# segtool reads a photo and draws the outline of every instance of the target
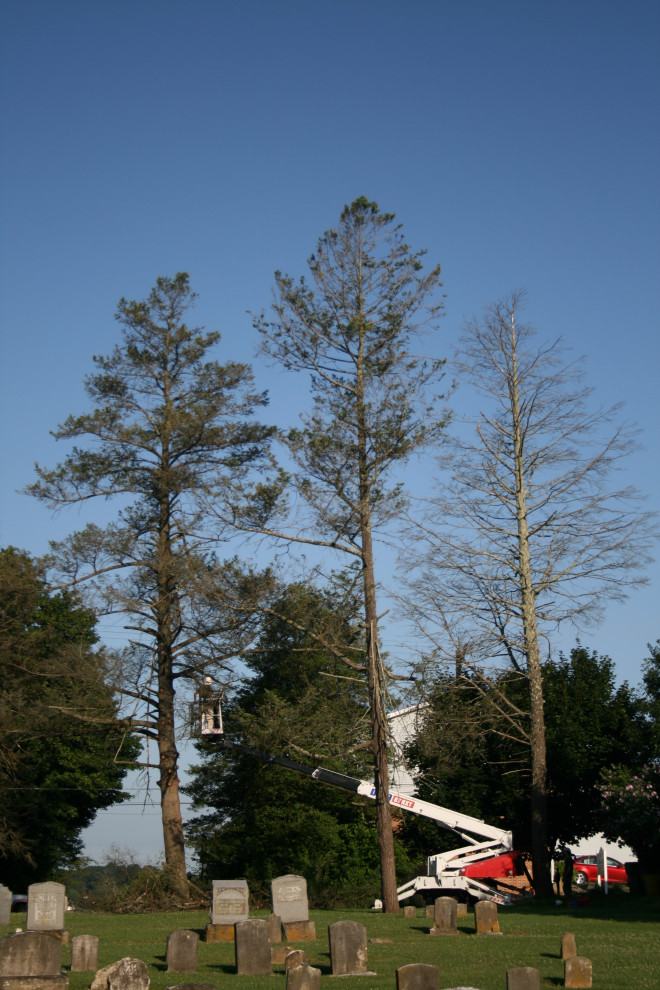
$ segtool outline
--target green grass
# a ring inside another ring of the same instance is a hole
[[[505,990],[507,968],[530,965],[540,970],[542,987],[563,987],[563,964],[559,957],[561,933],[571,930],[575,935],[579,954],[592,959],[595,990],[660,990],[660,897],[637,898],[621,895],[592,895],[589,905],[577,908],[549,903],[530,902],[498,911],[502,935],[475,935],[473,911],[459,921],[459,937],[429,937],[430,922],[419,908],[414,919],[362,910],[310,911],[317,933],[316,941],[295,944],[309,955],[311,963],[322,970],[322,983],[330,974],[327,926],[335,921],[348,918],[365,924],[368,939],[390,939],[384,942],[368,942],[368,967],[378,975],[342,978],[342,990],[393,990],[396,985],[395,969],[409,963],[429,963],[438,966],[441,988],[462,985],[487,990]],[[227,988],[230,981],[237,990],[273,990],[274,985],[285,986],[284,966],[274,966],[272,977],[235,976],[234,945],[201,941],[209,915],[205,911],[130,915],[114,915],[71,912],[65,918],[69,935],[92,934],[99,936],[99,967],[127,956],[140,958],[148,965],[152,990],[159,990],[183,982],[204,982]],[[168,933],[179,928],[198,931],[200,939],[196,974],[166,973],[165,952]],[[88,989],[93,973],[71,973],[70,990]],[[12,915],[11,924],[0,930],[0,937],[25,924],[25,913]],[[70,969],[70,946],[63,946],[63,968]],[[267,911],[254,911],[250,916],[266,918]]]

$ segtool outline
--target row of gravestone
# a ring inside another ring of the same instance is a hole
[[[61,990],[68,984],[67,975],[61,972],[61,941],[42,931],[10,934],[0,941],[0,985],[3,990],[21,990],[26,978],[37,979],[42,990]],[[367,975],[367,939],[365,926],[353,921],[339,921],[328,927],[332,976]],[[243,975],[265,975],[271,973],[272,957],[268,933],[268,922],[254,919],[236,923],[235,953],[237,973]],[[191,973],[196,971],[198,940],[197,932],[178,930],[168,936],[166,951],[167,971]],[[561,941],[561,954],[565,966],[564,987],[592,987],[591,961],[577,955],[574,935],[565,932]],[[284,957],[288,990],[319,990],[321,971],[310,966],[308,957],[300,950],[289,950]],[[419,963],[397,969],[397,990],[438,990],[438,968]],[[71,972],[96,971],[98,955],[98,937],[82,934],[72,940]],[[539,971],[528,966],[507,971],[507,990],[537,990],[540,986]],[[107,967],[98,973],[92,985],[93,990],[106,990]],[[126,990],[140,990],[130,980]],[[142,966],[138,966],[139,984],[143,979]]]
[[[459,905],[454,897],[441,897],[436,899],[432,907],[433,926],[430,931],[431,935],[458,935],[457,921],[460,907],[463,917],[467,914],[466,905]],[[497,906],[493,901],[477,901],[474,908],[475,927],[476,933],[500,934]]]
[[[316,938],[314,922],[309,920],[306,878],[295,875],[285,875],[271,880],[271,901],[272,907],[270,941],[279,941],[283,928],[286,941],[302,941]],[[246,880],[217,880],[212,882],[210,922],[206,927],[205,936],[206,941],[234,941],[234,925],[249,919],[249,890]]]
[[[28,931],[13,933],[0,939],[0,984],[4,990],[8,990],[12,985],[19,990],[18,983],[6,982],[23,978],[48,978],[60,985],[64,975],[61,971],[62,941],[45,932]],[[365,926],[353,921],[338,921],[328,928],[332,971],[333,975],[361,974],[367,971],[367,939]],[[247,975],[271,974],[272,962],[268,922],[259,918],[235,923],[235,953],[237,973]],[[199,935],[194,931],[176,930],[168,936],[166,950],[167,972],[196,972]],[[98,959],[98,940],[97,936],[83,935],[73,938],[71,971],[96,971]],[[286,955],[292,955],[297,964],[309,966],[309,959],[299,950],[293,950]]]
[[[64,929],[64,920],[67,903],[65,885],[50,881],[48,882],[31,884],[28,889],[28,906],[26,927],[31,930],[42,931],[56,931]],[[0,925],[6,925],[10,923],[10,917],[12,902],[12,892],[5,886],[0,884]]]
[[[563,933],[560,950],[565,970],[564,987],[583,988],[592,986],[592,965],[589,959],[577,955],[575,936],[571,933]],[[433,916],[433,926],[430,931],[431,935],[458,935],[457,920],[459,908],[463,908],[462,915],[467,913],[465,905],[458,905],[456,899],[449,897],[442,897],[436,899],[430,911],[426,911]],[[497,906],[493,901],[478,901],[474,908],[476,933],[500,934]],[[540,977],[537,969],[524,967],[509,971],[511,976],[507,975],[507,990],[533,990],[540,986]]]
[[[37,982],[41,990],[66,990],[69,981],[61,966],[62,942],[46,933],[30,931],[11,934],[0,940],[0,987],[4,990],[24,990],[25,986]],[[328,927],[332,976],[368,975],[366,928],[357,921],[339,921]],[[271,973],[271,960],[267,922],[255,919],[236,923],[235,953],[237,973],[243,975],[266,975]],[[90,990],[148,990],[149,985],[146,964],[139,960],[127,958],[97,971]],[[191,973],[196,971],[198,938],[197,932],[178,930],[168,936],[166,953],[167,971]],[[308,956],[301,950],[290,950],[285,957],[286,990],[319,990],[321,971],[311,966]],[[564,932],[561,943],[561,954],[564,961],[564,986],[568,988],[588,988],[592,986],[591,961],[576,955],[574,935]],[[439,990],[439,972],[437,967],[425,964],[410,964],[396,970],[397,990]],[[96,970],[98,953],[97,936],[75,936],[72,942],[72,972]],[[540,990],[540,972],[532,967],[519,967],[507,970],[507,990]]]

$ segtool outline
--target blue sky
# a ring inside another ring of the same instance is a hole
[[[335,223],[344,204],[364,194],[403,221],[410,244],[442,264],[447,312],[431,350],[448,354],[463,322],[495,298],[522,286],[528,290],[527,318],[549,339],[559,335],[587,361],[588,379],[602,402],[625,401],[624,416],[643,426],[645,451],[632,456],[625,471],[658,508],[659,208],[660,145],[658,126],[660,4],[655,0],[451,0],[282,1],[164,0],[5,0],[1,10],[0,313],[2,328],[2,468],[0,541],[38,553],[88,519],[75,509],[56,517],[15,491],[33,479],[32,462],[53,464],[64,455],[48,431],[86,404],[81,382],[95,353],[108,353],[118,338],[113,316],[119,297],[144,298],[157,277],[187,270],[200,297],[195,319],[224,335],[218,358],[252,360],[258,384],[271,392],[270,416],[284,426],[295,421],[301,392],[255,357],[255,337],[248,313],[268,306],[274,269],[299,275],[320,234]],[[609,612],[601,627],[581,636],[585,644],[614,657],[620,677],[637,682],[647,642],[660,636],[657,606],[660,570],[656,564],[648,587]]]

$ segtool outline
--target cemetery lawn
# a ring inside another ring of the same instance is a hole
[[[563,964],[559,956],[561,933],[569,931],[575,934],[578,953],[592,959],[595,990],[657,990],[660,985],[660,897],[592,896],[589,905],[577,908],[533,901],[499,911],[500,935],[475,934],[473,910],[458,920],[458,936],[429,936],[431,922],[419,908],[415,918],[405,919],[402,915],[385,915],[367,910],[310,911],[310,919],[315,922],[317,941],[293,944],[307,952],[312,965],[322,969],[322,984],[330,986],[330,962],[327,927],[337,920],[352,920],[365,924],[368,941],[368,969],[377,975],[337,978],[342,990],[396,990],[396,968],[411,963],[428,963],[439,967],[439,987],[471,986],[483,990],[505,990],[507,968],[530,966],[539,969],[542,987],[563,987]],[[273,965],[273,976],[236,976],[233,943],[208,943],[202,941],[209,914],[204,911],[117,915],[70,912],[65,918],[69,939],[81,933],[99,936],[99,968],[127,956],[142,959],[148,966],[152,990],[160,990],[186,982],[209,983],[227,990],[271,990],[285,987],[284,965]],[[176,929],[196,930],[200,936],[196,974],[167,973],[165,959],[167,934]],[[87,990],[94,973],[70,973],[70,944],[63,947],[63,966],[69,977],[70,990]],[[9,926],[0,927],[0,937],[25,926],[25,914],[14,913]],[[267,918],[268,911],[251,911],[250,917]]]

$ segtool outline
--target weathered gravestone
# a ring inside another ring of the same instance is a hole
[[[28,904],[26,928],[30,930],[43,931],[60,931],[64,929],[64,921],[66,898],[65,886],[51,881],[43,883],[35,883],[28,886]]]
[[[403,917],[407,919],[416,918],[416,908],[412,905],[406,905],[403,909]]]
[[[434,903],[433,926],[430,931],[430,935],[457,935],[457,901],[451,897],[441,897],[436,899]]]
[[[295,875],[285,875],[271,880],[271,892],[272,912],[280,917],[285,939],[289,941],[298,941],[315,939],[316,935],[314,922],[309,920],[309,914],[306,881],[304,877]]]
[[[577,955],[564,960],[564,986],[567,988],[592,988],[592,962],[588,958]]]
[[[213,880],[212,887],[210,917],[210,924],[206,926],[205,938],[207,942],[214,941],[233,941],[235,933],[234,924],[248,919],[249,911],[249,891],[247,881],[243,880]]]
[[[517,967],[507,970],[507,990],[540,990],[540,971],[532,967]]]
[[[97,972],[89,990],[148,990],[150,983],[146,964],[141,960],[130,957],[126,957],[105,967]]]
[[[186,930],[175,930],[168,935],[166,946],[166,959],[168,972],[192,973],[196,970],[199,938],[197,932]]]
[[[99,940],[98,936],[84,934],[76,936],[72,939],[71,971],[75,972],[96,971],[98,967],[98,952]]]
[[[304,965],[293,966],[286,970],[286,990],[320,990],[321,970],[311,966],[302,964]]]
[[[308,956],[302,949],[295,949],[288,952],[285,959],[285,971],[298,966],[310,966],[310,961]]]
[[[262,975],[271,973],[271,953],[268,935],[268,924],[266,920],[253,919],[235,923],[235,956],[237,973],[244,975]]]
[[[12,892],[5,885],[0,885],[0,925],[8,925],[10,922],[10,918],[12,902]]]
[[[409,964],[396,969],[397,990],[439,990],[439,972],[436,966],[425,964]]]
[[[560,954],[560,958],[563,960],[577,955],[576,941],[573,933],[566,932],[561,935]]]
[[[65,990],[68,986],[68,979],[61,967],[62,944],[60,940],[42,932],[31,931],[14,933],[0,939],[0,990]]]
[[[269,914],[267,919],[269,928],[269,941],[272,943],[278,943],[281,941],[282,933],[281,918],[277,915],[273,913]]]
[[[367,974],[367,943],[366,928],[360,923],[353,921],[338,921],[328,927],[329,945],[331,958],[332,976]]]
[[[476,903],[474,908],[475,920],[475,929],[476,933],[500,933],[498,917],[497,905],[491,901],[481,900]]]

